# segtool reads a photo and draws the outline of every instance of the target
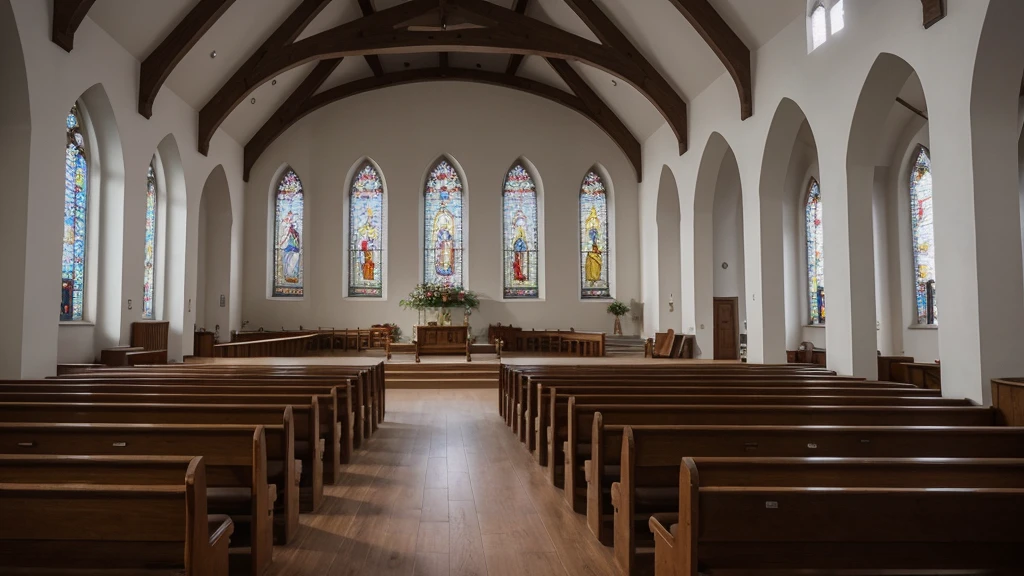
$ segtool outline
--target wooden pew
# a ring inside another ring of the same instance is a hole
[[[1024,488],[1006,488],[1006,484],[1019,485],[1019,469],[1014,469],[1015,480],[1005,478],[1008,469],[992,478],[993,469],[973,475],[975,481],[964,481],[965,487],[946,480],[936,468],[953,465],[892,463],[880,475],[878,470],[845,469],[856,487],[834,478],[824,488],[805,486],[798,469],[784,473],[780,467],[763,473],[777,478],[772,485],[750,486],[728,473],[701,472],[712,464],[698,464],[689,458],[683,460],[679,470],[678,528],[675,533],[656,516],[648,523],[655,536],[656,576],[697,576],[699,571],[769,569],[789,573],[804,570],[887,570],[902,574],[959,570],[992,570],[996,574],[1014,574],[1024,565],[1024,533],[1018,526],[1024,511]],[[814,474],[820,487],[826,474]],[[948,474],[961,475],[965,472],[951,470]]]
[[[903,405],[970,405],[969,401],[962,399],[942,399],[937,392],[904,387],[886,388],[839,384],[832,386],[823,385],[811,387],[764,385],[752,381],[740,386],[734,386],[728,383],[702,385],[696,381],[692,386],[683,381],[676,385],[652,386],[617,385],[611,382],[592,385],[537,383],[537,403],[525,420],[530,427],[526,431],[526,444],[529,449],[537,451],[538,461],[546,467],[548,447],[551,440],[547,432],[553,428],[560,430],[567,420],[567,399],[572,396],[598,395],[631,396],[635,398],[651,395],[700,396],[719,396],[756,395],[795,398],[799,396],[860,397],[874,400],[862,400],[862,404],[885,404],[884,398],[902,397],[908,400]],[[848,400],[846,404],[853,404],[858,401]]]
[[[980,467],[946,469],[938,465],[944,457],[962,459],[981,443],[993,440],[994,435],[971,430],[955,443],[945,444],[949,431],[937,435],[934,428],[845,429],[846,438],[837,437],[836,429],[824,430],[810,428],[765,434],[763,446],[758,432],[747,432],[746,437],[759,439],[756,451],[750,450],[732,434],[717,434],[715,428],[631,426],[606,426],[608,445],[594,455],[588,467],[587,524],[603,543],[612,544],[614,534],[617,562],[627,573],[635,574],[634,565],[639,536],[646,548],[647,519],[651,514],[674,512],[678,501],[678,468],[673,462],[687,456],[711,458],[723,455],[732,461],[770,462],[775,461],[807,464],[791,468],[806,472],[805,486],[855,486],[863,482],[854,478],[834,477],[849,467],[849,462],[864,462],[877,457],[894,469],[895,463],[926,455],[933,465],[932,483],[941,478],[949,487],[964,486],[979,473]],[[1024,458],[1024,429],[1010,435],[1019,442],[1016,446],[998,435],[988,451],[1002,458]],[[1024,460],[1014,460],[1012,466],[1004,466],[1006,460],[988,458],[973,462],[1001,463],[997,470],[1015,475],[1003,478],[1024,487]],[[778,476],[750,477],[748,485],[777,485]],[[743,469],[755,474],[764,470],[755,466],[746,468],[738,464],[736,470]],[[821,462],[839,462],[835,467],[813,465]],[[860,443],[845,440],[859,434]],[[891,444],[886,441],[894,437],[904,440]],[[600,426],[598,417],[595,421],[595,434]],[[994,427],[981,431],[1007,430]],[[615,510],[613,531],[611,519]],[[987,470],[986,476],[997,475]]]
[[[57,569],[123,569],[136,573],[156,567],[183,570],[186,575],[226,576],[228,572],[228,542],[235,528],[229,517],[208,515],[206,473],[202,457],[195,457],[183,462],[148,463],[146,479],[113,464],[105,471],[110,482],[102,484],[61,482],[44,468],[13,462],[0,463],[0,472],[4,477],[0,489],[0,569],[34,569],[51,572]],[[34,475],[40,481],[7,481],[8,470],[11,475],[25,479]]]
[[[295,421],[296,452],[308,473],[321,475],[320,493],[324,482],[332,483],[336,474],[340,474],[340,439],[338,427],[334,425],[337,399],[333,394],[325,395],[323,401],[331,404],[324,410],[320,409],[321,396],[314,394],[266,394],[261,392],[254,396],[234,394],[223,395],[209,394],[181,394],[168,391],[141,393],[136,391],[106,392],[65,390],[27,391],[13,391],[0,384],[0,402],[44,403],[159,404],[236,405],[252,405],[292,407]],[[317,507],[322,496],[315,496],[311,493],[304,495],[304,510],[310,511]],[[321,416],[327,417],[326,423],[321,423]]]
[[[13,392],[40,393],[145,394],[175,397],[193,395],[231,396],[244,399],[238,403],[261,404],[260,398],[267,398],[272,403],[280,403],[284,400],[279,396],[304,395],[315,395],[318,401],[321,436],[328,446],[334,446],[336,441],[339,448],[337,455],[333,449],[324,451],[324,483],[335,484],[340,478],[340,465],[350,463],[353,447],[353,417],[348,385],[344,388],[331,385],[312,386],[270,386],[261,384],[256,389],[237,386],[197,385],[189,381],[144,378],[140,379],[117,378],[103,384],[26,380],[0,381],[0,395]]]
[[[84,456],[131,459],[147,456],[169,456],[191,454],[202,456],[207,464],[207,477],[209,508],[212,513],[231,515],[236,527],[230,552],[232,572],[260,574],[271,562],[274,537],[282,544],[292,538],[298,523],[298,511],[285,500],[277,500],[277,490],[286,483],[284,470],[269,470],[267,457],[280,462],[286,450],[280,429],[258,425],[156,425],[132,424],[2,423],[0,427],[0,454],[5,458],[33,458]],[[280,514],[274,515],[275,505],[279,505]]]
[[[42,423],[44,429],[53,423],[112,424],[187,424],[200,425],[197,429],[224,424],[243,425],[263,425],[270,447],[281,446],[268,461],[268,484],[274,484],[278,491],[276,502],[285,523],[281,535],[289,539],[298,527],[301,475],[295,452],[295,422],[292,407],[234,405],[104,404],[0,403],[0,423]],[[34,434],[43,434],[37,429]],[[159,442],[159,435],[153,442]]]
[[[605,426],[614,424],[689,425],[823,425],[852,426],[991,426],[995,424],[995,411],[989,407],[971,406],[950,407],[838,406],[694,405],[676,404],[621,406],[598,404],[578,404],[571,398],[569,402],[568,438],[564,446],[556,443],[553,450],[549,450],[549,467],[554,470],[555,458],[564,457],[564,487],[566,500],[575,507],[579,498],[582,502],[586,489],[584,477],[580,472],[589,452],[595,414],[601,412]]]

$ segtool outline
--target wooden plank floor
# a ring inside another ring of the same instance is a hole
[[[613,576],[615,572],[610,551],[599,544],[585,526],[585,518],[572,512],[563,497],[497,415],[497,390],[388,390],[388,415],[377,434],[343,471],[343,481],[336,486],[325,486],[324,505],[318,514],[303,514],[297,539],[288,547],[277,547],[269,575],[466,576]]]

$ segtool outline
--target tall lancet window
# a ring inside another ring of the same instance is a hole
[[[384,191],[383,182],[378,171],[370,162],[366,162],[356,173],[351,183],[349,199],[349,278],[348,297],[369,297],[378,298],[383,296],[383,271],[386,264],[384,250]]]
[[[144,318],[151,319],[155,318],[154,309],[156,249],[156,233],[158,204],[157,199],[157,184],[154,171],[153,160],[148,167],[147,178],[145,224],[144,247],[143,307],[142,314]]]
[[[592,170],[586,176],[581,186],[579,201],[581,256],[580,263],[581,285],[581,298],[586,299],[611,298],[608,266],[609,262],[608,192],[603,181],[596,171]]]
[[[506,176],[503,191],[503,292],[505,298],[522,298],[527,299],[539,297],[539,251],[538,228],[538,203],[536,187],[532,178],[522,164],[517,163]]]
[[[807,253],[807,272],[809,292],[809,324],[825,324],[825,282],[823,252],[824,247],[823,236],[822,202],[819,184],[812,177],[808,189],[805,208],[805,226]]]
[[[61,306],[59,320],[64,321],[79,321],[83,319],[85,284],[88,195],[89,169],[87,155],[87,144],[82,128],[82,117],[76,104],[71,109],[66,117],[66,134],[63,237],[62,252]]]
[[[424,259],[423,282],[429,284],[441,284],[453,286],[464,286],[463,186],[460,176],[452,164],[445,159],[441,159],[429,173],[425,187],[424,202]]]
[[[924,146],[918,146],[914,157],[910,180],[911,222],[913,249],[914,283],[917,317],[917,324],[937,324],[938,320],[935,293],[935,254],[932,204],[932,179],[929,152]]]
[[[273,297],[302,297],[304,293],[303,288],[303,233],[304,199],[303,186],[297,174],[287,167],[277,186],[275,197]]]

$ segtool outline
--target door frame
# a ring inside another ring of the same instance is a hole
[[[736,352],[736,357],[722,360],[739,360],[740,356],[740,337],[738,297],[713,297],[713,328],[712,333],[713,359],[719,360],[717,350],[717,301],[726,301],[731,302],[734,312],[734,348]]]

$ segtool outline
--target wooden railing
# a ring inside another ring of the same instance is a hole
[[[318,333],[278,338],[274,338],[251,341],[243,341],[214,345],[214,356],[230,358],[265,357],[297,357],[311,355],[317,353],[317,345]]]
[[[500,339],[502,343],[502,352],[526,352],[538,354],[564,355],[582,357],[605,357],[605,333],[552,330],[525,330],[511,326],[491,325],[488,330],[488,341],[493,344]]]
[[[1007,379],[992,379],[992,406],[998,411],[999,424],[1009,426],[1024,426],[1024,378],[1011,378]]]
[[[315,349],[322,351],[344,351],[351,350],[360,351],[368,349],[385,349],[385,343],[390,337],[388,328],[365,328],[347,329],[319,328],[314,330],[254,331],[233,333],[232,342],[250,342],[300,336],[315,336]]]

